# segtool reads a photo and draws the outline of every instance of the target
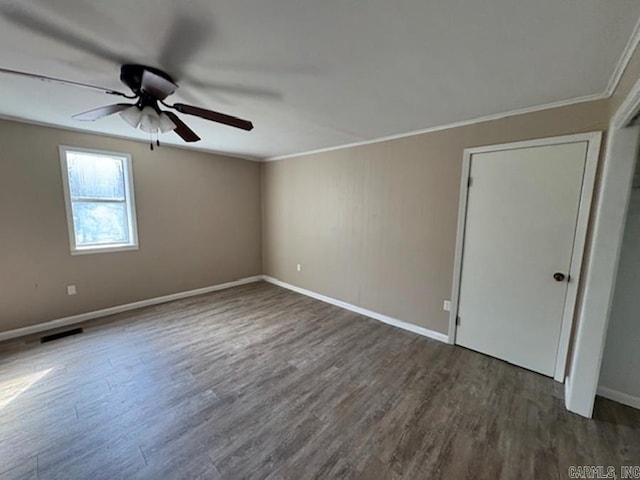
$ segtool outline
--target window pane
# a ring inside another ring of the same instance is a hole
[[[72,206],[76,243],[79,246],[100,244],[123,243],[129,243],[129,236],[126,205],[125,203],[91,202],[73,202]]]
[[[67,156],[68,171],[70,191],[72,198],[82,197],[123,200],[125,196],[124,173],[123,169],[124,165],[123,159],[78,152],[68,151]]]

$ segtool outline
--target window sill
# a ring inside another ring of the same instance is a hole
[[[114,245],[97,246],[83,247],[79,247],[75,249],[71,250],[71,255],[83,255],[94,254],[107,253],[129,251],[137,250],[139,249],[138,245],[120,244],[116,244]]]

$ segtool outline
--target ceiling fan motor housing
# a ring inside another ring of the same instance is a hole
[[[120,80],[130,88],[134,94],[139,96],[146,92],[159,99],[162,100],[175,90],[177,86],[173,79],[165,72],[156,68],[143,65],[133,64],[123,64],[121,68]],[[147,84],[143,92],[143,79]],[[145,71],[151,74],[145,79]]]

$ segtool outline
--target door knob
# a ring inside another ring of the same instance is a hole
[[[566,278],[564,274],[560,272],[557,272],[553,274],[553,278],[557,281],[559,282],[563,282],[565,279]]]

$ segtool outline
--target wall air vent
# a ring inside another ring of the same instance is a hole
[[[66,337],[74,335],[83,333],[83,328],[75,328],[69,330],[63,331],[41,337],[40,343],[45,343],[56,340]]]

